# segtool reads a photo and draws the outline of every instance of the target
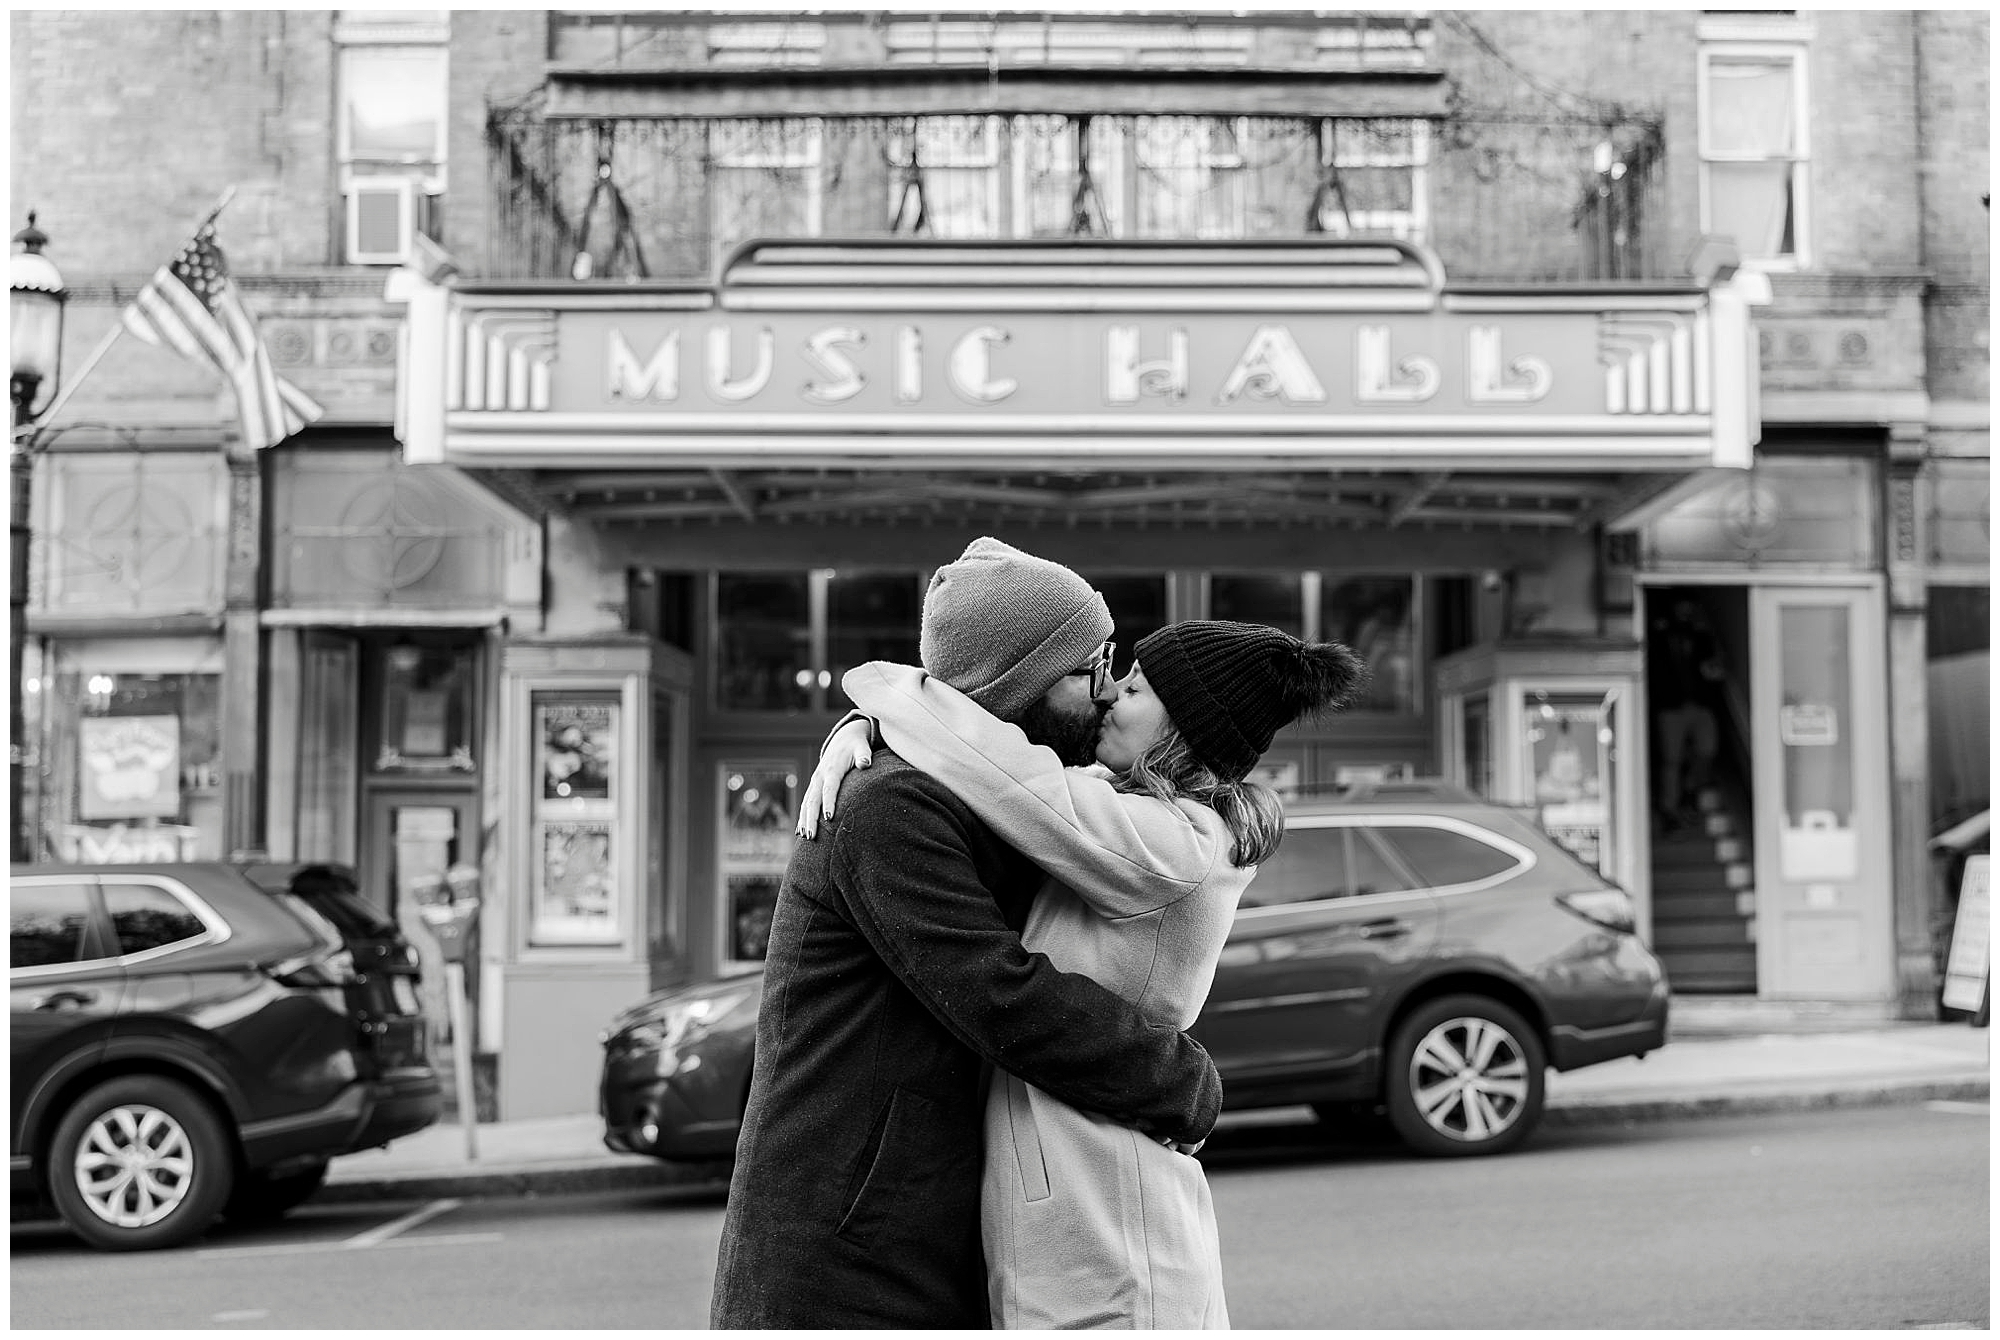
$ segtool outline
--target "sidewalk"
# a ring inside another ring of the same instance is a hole
[[[1549,1077],[1546,1125],[1580,1125],[1659,1120],[1675,1117],[1917,1102],[1938,1098],[1985,1102],[1989,1094],[1989,1030],[1957,1024],[1740,1017],[1699,1008],[1676,1020],[1670,1045],[1644,1059],[1624,1059]],[[389,1146],[335,1159],[318,1202],[424,1197],[516,1196],[625,1188],[686,1186],[719,1192],[726,1184],[727,1164],[673,1165],[604,1148],[599,1118],[594,1113],[478,1125],[476,1160],[467,1160],[463,1127],[442,1123]],[[1307,1119],[1303,1107],[1224,1115],[1218,1128]]]

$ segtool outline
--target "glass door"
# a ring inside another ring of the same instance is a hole
[[[1753,591],[1751,612],[1756,835],[1758,977],[1761,994],[1774,997],[1885,998],[1894,991],[1889,794],[1879,598],[1873,590],[1765,588]]]

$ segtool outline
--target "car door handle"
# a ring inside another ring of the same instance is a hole
[[[1410,933],[1410,925],[1405,921],[1394,917],[1361,923],[1357,926],[1357,932],[1360,937],[1366,939],[1389,939],[1405,936]]]
[[[69,1007],[80,1007],[95,1003],[99,993],[66,989],[52,992],[34,999],[31,1004],[31,1009],[38,1011],[51,1010],[60,1010]]]

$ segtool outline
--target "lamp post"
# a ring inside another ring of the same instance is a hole
[[[60,388],[61,350],[66,293],[60,273],[42,251],[48,240],[29,212],[26,227],[12,238],[17,247],[10,257],[10,313],[12,428],[10,444],[11,502],[10,525],[10,857],[17,862],[33,858],[25,821],[23,671],[31,530],[30,515],[35,423],[54,401]]]

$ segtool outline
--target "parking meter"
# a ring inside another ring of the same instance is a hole
[[[465,969],[471,936],[481,904],[478,868],[463,863],[450,866],[441,881],[434,881],[417,891],[419,917],[437,944],[445,965],[446,993],[451,1025],[454,1079],[460,1122],[464,1130],[468,1160],[476,1160],[476,1107]]]
[[[467,961],[471,928],[475,924],[481,904],[478,870],[468,865],[458,864],[447,870],[442,883],[433,884],[419,893],[419,915],[437,943],[442,957],[447,965],[462,965]]]

